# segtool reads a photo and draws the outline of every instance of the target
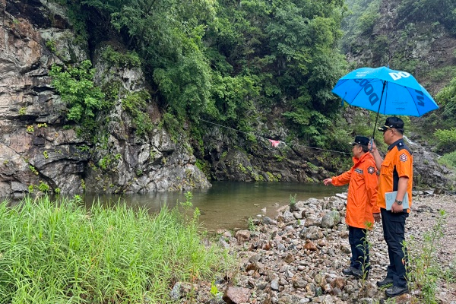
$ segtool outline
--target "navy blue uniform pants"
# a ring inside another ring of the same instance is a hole
[[[368,271],[370,269],[369,264],[369,248],[366,236],[367,230],[365,229],[348,226],[349,232],[349,242],[351,250],[352,255],[350,261],[350,266],[357,269],[364,271]]]
[[[407,250],[404,243],[405,237],[405,221],[408,216],[408,212],[394,213],[385,209],[381,209],[382,223],[383,227],[384,237],[388,247],[389,263],[387,270],[387,277],[393,279],[393,286],[404,287],[407,287],[406,274]]]

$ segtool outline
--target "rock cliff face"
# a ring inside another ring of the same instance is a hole
[[[401,0],[382,0],[379,11],[380,17],[375,24],[372,33],[369,37],[360,37],[357,42],[356,51],[347,54],[348,60],[359,66],[389,66],[394,69],[399,65],[408,64],[406,70],[412,73],[426,88],[433,96],[452,79],[444,77],[431,77],[430,71],[456,65],[456,59],[454,55],[456,48],[456,37],[447,31],[443,25],[438,22],[432,22],[425,20],[414,20],[408,23],[403,22],[398,15],[398,8],[401,3]]]
[[[173,142],[165,131],[156,128],[147,136],[140,139],[135,137],[130,116],[123,111],[121,95],[108,115],[110,123],[99,130],[107,140],[94,146],[80,138],[73,129],[65,126],[66,107],[50,84],[49,70],[53,64],[76,63],[88,58],[88,45],[77,44],[64,10],[46,1],[0,0],[0,196],[21,196],[30,191],[54,191],[64,193],[99,192],[117,193],[191,189],[211,186],[204,175],[195,165],[196,158],[183,146]],[[101,82],[102,74],[108,72],[120,82],[124,89],[133,92],[144,90],[144,77],[140,69],[110,69],[101,61],[93,61]],[[159,116],[158,107],[152,102],[148,102],[150,116]],[[109,166],[98,166],[103,159],[110,159]]]
[[[211,128],[206,134],[204,138],[205,146],[207,152],[206,159],[211,165],[209,175],[215,180],[230,180],[251,182],[254,181],[261,181],[314,182],[320,182],[326,177],[332,174],[326,170],[336,171],[341,168],[334,163],[324,162],[329,158],[332,153],[328,152],[324,155],[320,150],[302,146],[297,143],[289,144],[282,142],[276,147],[272,147],[271,143],[264,137],[257,137],[254,143],[247,141],[241,137],[229,136],[224,129],[216,126]]]

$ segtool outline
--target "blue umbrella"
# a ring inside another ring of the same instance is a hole
[[[418,82],[410,73],[402,71],[393,70],[386,67],[373,68],[363,67],[355,70],[342,77],[331,91],[342,98],[342,102],[346,102],[351,105],[356,106],[377,112],[377,117],[375,123],[376,127],[379,114],[390,115],[396,115],[421,116],[428,112],[439,108],[435,101],[427,91]]]

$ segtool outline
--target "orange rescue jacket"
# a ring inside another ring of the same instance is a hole
[[[406,194],[408,197],[409,207],[407,212],[410,212],[412,204],[413,171],[413,155],[402,139],[400,139],[388,147],[388,151],[381,165],[377,202],[378,207],[384,209],[386,208],[385,197],[386,192],[398,191],[398,181],[400,177],[405,177],[409,178]]]
[[[360,159],[353,157],[354,164],[350,170],[345,172],[338,176],[332,178],[332,184],[335,186],[340,186],[349,183],[346,211],[346,224],[350,226],[364,229],[373,227],[374,222],[373,213],[379,213],[380,210],[377,206],[377,186],[378,180],[377,171],[374,159],[370,152],[366,152]],[[371,222],[371,225],[366,224]]]

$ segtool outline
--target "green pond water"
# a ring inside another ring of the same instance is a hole
[[[231,229],[248,227],[248,217],[266,216],[275,217],[277,208],[290,203],[290,196],[296,196],[296,201],[312,198],[321,198],[347,191],[346,187],[325,186],[321,184],[287,183],[256,183],[234,182],[213,182],[211,188],[203,190],[196,190],[192,191],[193,196],[192,200],[193,206],[199,208],[201,213],[200,220],[203,227],[210,231],[214,231],[220,228]],[[152,213],[159,211],[165,204],[172,209],[178,202],[185,202],[185,192],[158,192],[158,193],[119,195],[85,195],[85,201],[88,206],[95,200],[100,200],[102,204],[109,206],[125,201],[127,205],[135,208],[140,207],[148,209]]]

